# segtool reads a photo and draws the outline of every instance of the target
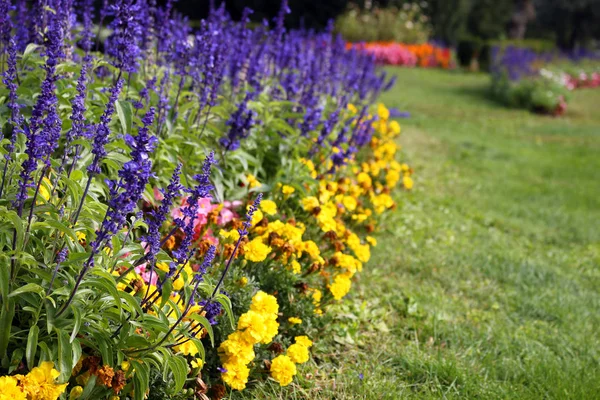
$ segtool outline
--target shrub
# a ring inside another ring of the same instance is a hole
[[[349,10],[337,18],[335,24],[336,31],[341,34],[344,39],[350,42],[359,42],[390,41],[413,44],[426,42],[430,38],[431,30],[428,18],[418,3],[406,3],[400,8],[376,8],[372,10],[364,11],[355,6],[350,6]]]

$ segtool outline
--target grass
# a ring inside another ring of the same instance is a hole
[[[600,112],[600,90],[581,90],[574,93],[566,117],[553,118],[505,108],[487,99],[487,76],[418,69],[390,69],[399,77],[395,89],[381,98],[386,105],[412,112],[412,117],[402,122],[404,154],[415,171],[415,190],[410,194],[398,194],[400,208],[385,224],[372,260],[353,289],[351,298],[338,306],[339,317],[329,331],[318,341],[313,364],[302,367],[296,383],[282,390],[270,381],[240,395],[247,398],[340,399],[454,398],[593,399],[600,393]]]

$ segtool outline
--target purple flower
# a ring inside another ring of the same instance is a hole
[[[65,148],[60,170],[63,168],[67,157],[71,149],[70,147],[72,142],[82,137],[86,128],[85,117],[86,108],[85,104],[87,92],[87,85],[89,62],[89,58],[85,57],[76,86],[77,93],[71,102],[72,108],[72,113],[70,118],[72,122],[72,128],[67,132],[65,142]],[[76,164],[78,156],[78,152],[74,155],[73,164]]]
[[[226,124],[229,128],[228,134],[219,140],[219,143],[224,147],[226,151],[232,151],[238,149],[241,140],[249,136],[250,130],[254,124],[255,112],[249,109],[248,108],[248,102],[251,98],[251,94],[247,94],[242,102],[238,105],[238,109],[232,114]]]
[[[202,173],[194,176],[194,178],[198,183],[194,188],[186,190],[190,196],[187,199],[187,205],[181,209],[182,218],[176,218],[174,222],[182,229],[185,235],[177,250],[173,251],[173,256],[176,261],[171,262],[169,271],[165,277],[172,277],[177,270],[178,266],[183,266],[191,257],[190,248],[194,235],[195,222],[198,216],[199,200],[210,197],[210,192],[213,188],[210,182],[210,174],[212,165],[215,163],[213,151],[206,158],[203,164]]]
[[[259,207],[263,196],[263,194],[259,193],[253,203],[249,208],[246,215],[246,220],[243,224],[242,228],[238,229],[238,233],[240,234],[240,239],[248,234],[248,230],[252,227],[252,219],[254,214]]]
[[[81,12],[82,26],[81,38],[79,44],[86,54],[90,53],[92,46],[92,40],[94,36],[93,29],[94,8],[93,5],[94,4],[93,0],[79,0],[78,8],[79,8]]]
[[[125,163],[119,172],[119,180],[108,181],[109,191],[108,209],[101,227],[97,232],[97,237],[91,244],[92,254],[97,254],[103,245],[108,245],[108,241],[126,222],[127,215],[133,212],[143,193],[146,185],[151,176],[152,162],[149,158],[149,154],[153,151],[157,141],[156,137],[149,134],[149,127],[153,122],[155,109],[151,108],[142,120],[144,125],[139,130],[137,136],[133,137],[129,135],[125,135],[125,141],[131,148],[131,160]]]
[[[110,97],[105,107],[105,111],[101,117],[99,124],[96,125],[92,150],[92,154],[94,154],[94,158],[92,162],[88,167],[88,172],[91,176],[100,173],[100,162],[106,155],[105,145],[109,142],[110,129],[109,124],[115,111],[115,103],[117,100],[122,89],[124,81],[121,78],[111,89]]]
[[[116,5],[111,6],[111,11],[116,15],[110,27],[114,30],[113,36],[109,39],[108,54],[114,58],[114,65],[121,70],[131,73],[137,71],[139,67],[138,59],[141,52],[137,41],[140,36],[142,31],[138,18],[140,14],[140,6],[132,0],[118,0]]]

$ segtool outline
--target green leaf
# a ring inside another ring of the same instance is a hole
[[[180,392],[184,385],[187,375],[187,362],[184,357],[177,356],[175,357],[169,357],[168,362],[170,368],[173,373],[173,377],[175,382],[175,387],[174,392],[176,393]]]
[[[13,299],[8,299],[2,303],[2,308],[0,314],[0,360],[5,359],[8,345],[10,339],[10,335],[12,326],[12,321],[14,316],[15,310],[15,305]]]
[[[232,309],[231,300],[226,296],[221,293],[220,293],[215,296],[214,300],[220,303],[223,307],[229,319],[232,328],[235,329],[235,324],[234,315]]]
[[[74,316],[74,327],[72,332],[70,336],[70,341],[72,344],[74,340],[80,329],[82,321],[81,314],[80,310],[76,307],[73,307],[72,309]]]
[[[116,109],[124,134],[131,133],[132,125],[132,119],[133,111],[131,103],[128,101],[121,100],[116,102]]]
[[[8,297],[14,297],[24,293],[33,292],[37,293],[41,295],[44,291],[42,287],[40,285],[33,283],[29,283],[15,290],[8,295]]]
[[[212,327],[210,323],[207,318],[198,314],[191,314],[186,317],[188,317],[194,320],[199,323],[202,327],[206,329],[210,339],[211,343],[211,344],[214,348],[214,335]]]
[[[58,337],[58,369],[60,373],[59,380],[61,382],[66,382],[69,378],[71,374],[73,367],[73,359],[72,348],[69,336],[66,332],[60,329],[56,329]]]
[[[95,387],[96,379],[97,379],[97,375],[91,375],[86,384],[84,388],[84,390],[80,397],[77,399],[81,400],[85,400],[88,399]]]
[[[37,351],[39,328],[36,324],[29,331],[26,349],[26,358],[27,366],[30,370],[34,367],[35,357]]]
[[[146,391],[149,387],[149,376],[150,372],[149,368],[147,364],[139,361],[131,360],[131,365],[135,370],[133,378],[134,388],[134,400],[144,400]]]
[[[2,263],[2,266],[0,266],[0,295],[3,299],[8,297],[9,291],[10,271],[10,267],[8,261],[8,257],[2,257],[2,260],[6,261],[6,264]]]

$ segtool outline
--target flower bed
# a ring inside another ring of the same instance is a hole
[[[571,56],[555,52],[537,53],[530,49],[507,46],[503,49],[494,48],[492,52],[492,89],[494,96],[508,105],[527,109],[544,114],[561,115],[566,112],[569,91],[585,87],[592,88],[600,85],[600,67],[597,63],[598,53],[588,52]]]
[[[422,67],[438,67],[447,69],[452,67],[452,55],[450,49],[427,43],[423,44],[406,44],[390,42],[371,42],[369,43],[347,44],[348,48],[355,48],[374,56],[376,61],[380,64],[413,67],[417,66]]]
[[[309,360],[312,345],[329,321],[328,308],[349,293],[352,283],[370,257],[381,217],[394,208],[393,188],[412,189],[411,168],[397,161],[399,126],[383,105],[372,104],[380,92],[394,84],[376,71],[373,58],[347,46],[329,33],[285,32],[282,22],[287,8],[285,1],[273,29],[248,29],[246,14],[236,23],[220,7],[195,32],[166,5],[156,8],[124,0],[100,12],[100,19],[112,32],[103,44],[94,34],[91,0],[74,10],[69,2],[53,0],[44,7],[22,1],[0,23],[4,86],[0,91],[2,123],[0,209],[0,398],[54,400],[61,396],[72,399],[221,398],[231,390],[243,390],[251,379],[273,379],[283,386],[293,381],[300,365]]]

